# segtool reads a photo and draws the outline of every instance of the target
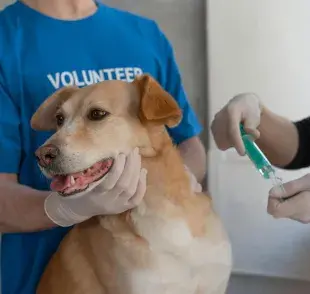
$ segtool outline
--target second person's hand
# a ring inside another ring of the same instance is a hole
[[[259,138],[260,134],[258,130],[262,110],[262,106],[258,98],[255,94],[247,93],[240,94],[231,99],[215,116],[211,126],[211,130],[216,144],[219,149],[224,151],[232,147],[234,147],[240,155],[245,155],[245,149],[241,136],[239,127],[241,122],[243,123],[245,131],[250,134],[256,139]]]
[[[286,218],[290,219],[295,220],[302,223],[310,223],[310,173],[300,178],[289,182],[288,182],[283,185],[285,192],[282,191],[282,189],[274,188],[269,191],[268,211],[269,214],[276,218]]]

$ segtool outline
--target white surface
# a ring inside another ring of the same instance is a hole
[[[271,109],[290,118],[295,119],[310,115],[310,0],[208,0],[207,19],[209,70],[209,119],[234,95],[241,92],[250,91],[256,92]],[[216,150],[212,140],[211,145],[209,172],[209,186],[217,208],[229,231],[233,245],[233,251],[235,260],[234,271],[310,280],[310,226],[282,220],[278,221],[274,220],[266,214],[267,197],[270,184],[259,176],[247,160],[239,158],[234,151],[222,154]],[[307,172],[304,170],[297,173],[288,172],[282,173],[287,180]]]

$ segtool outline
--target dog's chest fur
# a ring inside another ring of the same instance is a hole
[[[122,260],[126,259],[126,250],[120,248],[117,253],[119,261],[118,280],[121,285],[126,285],[126,288],[120,289],[120,294],[166,294],[194,294],[198,293],[211,294],[221,294],[221,287],[226,287],[227,281],[231,268],[231,252],[229,240],[223,237],[223,231],[220,224],[215,220],[205,218],[210,224],[211,231],[201,238],[194,238],[185,220],[181,218],[179,219],[168,219],[155,214],[142,203],[138,208],[132,211],[131,216],[137,233],[147,241],[148,247],[147,252],[142,250],[135,258],[141,259],[143,266],[133,268],[129,271],[122,264]]]

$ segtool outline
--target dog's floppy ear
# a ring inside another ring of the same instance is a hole
[[[151,122],[160,125],[165,125],[171,128],[177,126],[180,122],[182,118],[182,112],[174,98],[170,94],[164,90],[156,80],[149,75],[142,75],[138,77],[132,82],[137,86],[141,97],[139,113],[140,119],[143,122]]]
[[[34,130],[43,131],[51,131],[57,128],[55,117],[56,112],[59,107],[66,101],[70,98],[72,94],[76,92],[80,88],[71,86],[69,87],[64,87],[60,89],[54,93],[44,101],[33,115],[31,119],[31,126]]]

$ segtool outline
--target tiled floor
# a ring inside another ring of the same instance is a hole
[[[303,282],[291,280],[271,278],[254,276],[232,275],[231,279],[227,294],[310,294],[310,282]]]

